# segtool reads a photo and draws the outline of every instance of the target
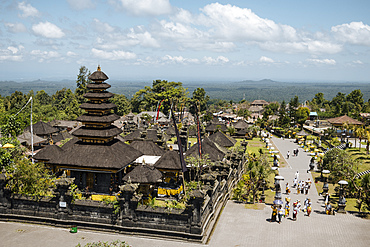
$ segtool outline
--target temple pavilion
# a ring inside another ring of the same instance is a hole
[[[112,124],[116,120],[120,118],[111,111],[117,106],[108,100],[114,95],[107,90],[111,86],[105,82],[109,78],[98,66],[97,70],[88,77],[93,82],[87,85],[88,91],[84,96],[88,101],[79,106],[86,112],[76,119],[83,124],[80,128],[73,132],[74,137],[60,148],[57,153],[51,146],[46,147],[39,152],[34,158],[44,162],[55,173],[65,171],[68,176],[76,178],[74,182],[80,189],[87,189],[92,192],[107,193],[121,183],[122,178],[125,174],[125,168],[132,164],[143,153],[128,145],[116,138],[123,131]]]

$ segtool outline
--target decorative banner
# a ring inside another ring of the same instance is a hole
[[[177,139],[178,145],[180,156],[180,160],[182,168],[182,172],[186,172],[187,171],[186,164],[184,159],[182,145],[179,133],[176,122],[175,117],[174,113],[173,115],[173,111],[172,106],[170,110],[172,117],[172,118],[174,125],[176,135]]]
[[[155,119],[156,121],[156,123],[159,117],[159,113],[161,105],[164,100],[163,98],[158,104],[157,109],[156,119]]]
[[[199,114],[198,109],[196,104],[194,104],[196,114],[197,126],[197,136],[198,146],[198,150],[199,158],[202,159],[202,151],[201,138],[200,123],[199,118]]]

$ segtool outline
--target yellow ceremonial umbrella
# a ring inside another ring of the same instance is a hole
[[[7,143],[1,147],[4,148],[15,148],[15,146],[13,144]]]

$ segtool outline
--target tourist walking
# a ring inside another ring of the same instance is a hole
[[[304,191],[306,196],[308,194],[309,186],[307,181],[304,186]]]
[[[325,207],[326,213],[328,215],[332,214],[332,207],[329,201],[328,205],[327,203]]]
[[[287,151],[287,159],[289,159],[290,153],[290,151]]]
[[[286,197],[285,200],[286,201],[285,206],[285,213],[284,217],[288,218],[287,217],[289,216],[290,210],[290,197]]]
[[[306,209],[306,212],[308,217],[310,216],[312,209],[312,203],[310,199],[308,197],[305,202],[306,206],[305,205]]]
[[[286,193],[288,196],[290,192],[290,188],[288,183],[286,183]]]
[[[299,179],[299,171],[297,169],[297,172],[295,173],[295,177],[298,181]]]
[[[278,215],[278,223],[280,224],[282,220],[283,214],[284,216],[284,211],[281,204],[280,206],[279,204]]]
[[[297,219],[298,208],[297,205],[297,201],[293,203],[293,220],[296,221]]]

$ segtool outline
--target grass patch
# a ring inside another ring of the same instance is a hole
[[[339,198],[340,197],[336,196],[335,187],[337,187],[340,185],[334,185],[330,183],[329,184],[329,188],[330,202],[334,208],[337,207],[339,199]],[[356,206],[356,198],[346,198],[346,211],[349,211],[358,212],[358,209],[354,206]],[[322,193],[323,182],[319,181],[317,183],[315,182],[314,183],[318,192],[318,193]],[[318,172],[312,172],[311,174],[313,178],[313,181],[316,181],[320,177],[320,173]],[[370,212],[362,208],[361,212]]]
[[[359,152],[359,149],[357,148],[349,148],[345,150],[350,154],[353,159],[361,162],[362,164],[358,167],[358,171],[356,172],[361,172],[363,171],[370,170],[370,155],[367,155],[366,153],[366,149],[362,148]]]

